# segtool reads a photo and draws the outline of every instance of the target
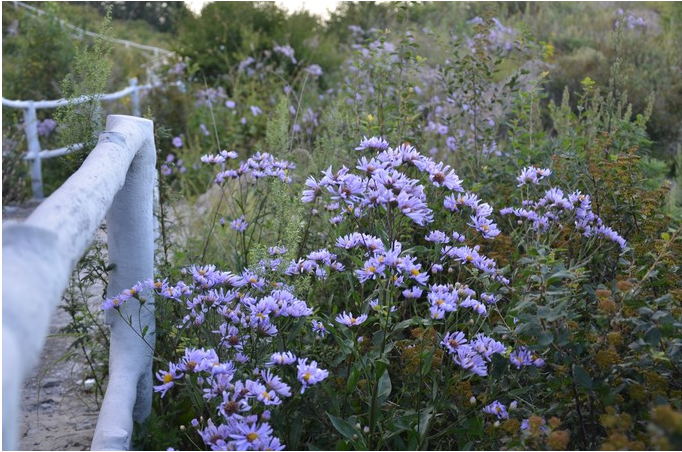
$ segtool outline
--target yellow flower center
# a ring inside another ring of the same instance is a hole
[[[252,442],[253,442],[259,438],[259,436],[257,433],[253,432],[249,433],[246,436],[247,441]]]
[[[471,262],[472,262],[474,258],[473,257],[472,255],[467,255],[466,257],[466,261]]]
[[[418,276],[420,273],[421,272],[417,269],[415,268],[410,271],[410,273],[414,276]]]
[[[302,378],[307,382],[309,381],[312,376],[312,374],[308,372],[304,373]]]
[[[261,393],[263,394],[261,394],[264,399],[269,400],[271,399],[271,397],[269,393],[265,391],[263,392]]]
[[[169,382],[173,381],[173,376],[169,373],[168,373],[163,376],[163,382],[166,383],[171,383]]]
[[[370,273],[374,273],[376,271],[376,267],[374,266],[369,266],[367,271]]]
[[[438,299],[437,301],[436,299],[436,304],[438,305],[442,305],[446,302],[442,299]]]

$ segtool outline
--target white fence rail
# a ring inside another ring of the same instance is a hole
[[[161,55],[166,56],[171,56],[175,53],[166,49],[137,43],[132,41],[114,38],[86,30],[71,24],[61,19],[57,18],[57,19],[61,25],[74,31],[76,37],[88,36],[100,38],[114,43],[122,45],[128,48],[133,48],[152,53],[155,56]],[[36,15],[45,15],[49,13],[20,1],[14,1],[14,6],[24,8]]]
[[[129,116],[111,115],[97,145],[88,156],[82,166],[23,222],[9,222],[3,228],[3,450],[16,449],[20,422],[20,403],[23,382],[38,360],[48,331],[50,318],[68,284],[72,268],[84,253],[106,214],[109,258],[113,266],[107,293],[112,296],[140,281],[153,276],[154,248],[153,205],[156,155],[152,121]],[[121,450],[130,448],[133,421],[143,421],[151,411],[152,378],[151,369],[155,332],[154,307],[151,301],[142,306],[133,298],[119,309],[123,317],[131,319],[134,330],[118,315],[107,317],[111,327],[109,381],[92,444],[93,450]],[[146,331],[146,341],[140,338],[141,331]]]
[[[66,147],[53,150],[42,150],[39,138],[37,114],[37,109],[53,109],[70,104],[78,104],[93,101],[112,101],[131,96],[131,112],[133,116],[141,116],[140,92],[159,86],[151,84],[139,85],[136,77],[129,80],[129,86],[117,92],[90,96],[83,96],[72,99],[44,100],[40,101],[26,100],[11,100],[2,98],[2,105],[6,107],[22,109],[24,118],[24,131],[26,136],[28,151],[24,159],[32,161],[30,173],[33,197],[39,200],[44,198],[42,175],[42,160],[64,155],[82,149],[82,143],[73,144]]]

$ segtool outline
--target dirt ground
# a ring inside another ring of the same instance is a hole
[[[22,410],[23,422],[19,447],[22,450],[89,450],[98,416],[98,408],[92,391],[86,391],[83,382],[84,365],[78,360],[66,358],[73,339],[59,334],[60,329],[68,323],[69,317],[65,311],[58,310],[53,317],[50,332],[41,355],[40,361],[32,376],[25,382],[22,400]]]
[[[98,416],[98,407],[92,390],[87,390],[83,380],[85,373],[85,366],[79,356],[69,357],[70,348],[73,338],[60,334],[60,330],[69,323],[69,315],[58,307],[51,320],[50,331],[43,349],[39,363],[25,383],[22,398],[22,413],[23,421],[20,430],[21,434],[19,450],[89,450]],[[3,207],[3,223],[8,220],[19,220],[27,217],[36,205],[29,204],[18,207]]]

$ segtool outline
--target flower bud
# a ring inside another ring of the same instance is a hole
[[[475,401],[477,401],[475,396],[472,396],[471,398],[470,396],[469,403],[473,405],[477,402]]]

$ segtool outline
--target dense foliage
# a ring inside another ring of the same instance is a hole
[[[673,76],[680,59],[673,49],[675,7],[659,7],[657,15],[602,6],[519,4],[345,4],[324,26],[308,14],[288,15],[272,5],[215,3],[179,25],[178,58],[164,67],[165,86],[147,96],[148,114],[156,121],[160,179],[158,275],[102,302],[102,308],[117,313],[124,303],[156,304],[157,330],[138,333],[156,341],[154,412],[137,430],[136,446],[145,449],[443,449],[679,449],[682,445],[682,300],[679,174],[672,154],[680,139],[672,124],[679,115],[679,80]],[[71,302],[79,331],[87,337],[87,322]],[[98,275],[107,270],[95,259]]]

